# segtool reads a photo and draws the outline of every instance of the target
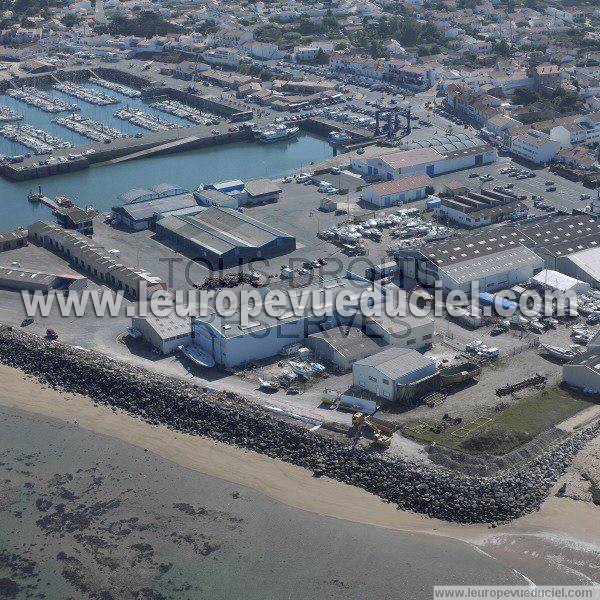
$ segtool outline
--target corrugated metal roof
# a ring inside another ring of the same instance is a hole
[[[436,363],[431,359],[424,356],[417,351],[405,348],[392,347],[383,351],[361,360],[356,361],[354,365],[360,365],[368,367],[373,367],[391,379],[397,379],[424,367],[429,366]]]

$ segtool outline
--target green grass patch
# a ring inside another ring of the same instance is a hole
[[[499,411],[491,409],[488,414],[475,420],[457,424],[453,421],[428,420],[409,422],[402,429],[404,434],[418,440],[437,444],[454,449],[476,454],[483,453],[501,455],[513,450],[564,420],[591,406],[591,402],[576,397],[569,392],[558,387],[543,390],[525,398]]]

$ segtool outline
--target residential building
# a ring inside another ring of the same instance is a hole
[[[383,69],[379,62],[374,59],[361,57],[354,55],[349,55],[338,53],[332,53],[330,60],[330,66],[333,70],[350,73],[355,75],[373,79],[383,79]]]
[[[241,57],[240,53],[235,49],[228,47],[218,47],[203,53],[203,58],[205,62],[213,65],[217,65],[229,67],[234,67],[240,64]]]
[[[212,36],[213,42],[216,46],[234,47],[238,47],[253,40],[253,35],[252,30],[248,29],[247,30],[231,29],[221,29]]]
[[[434,69],[421,65],[415,65],[402,61],[393,59],[388,61],[385,66],[385,78],[405,86],[418,90],[424,90],[434,85],[435,81]]]
[[[525,130],[519,130],[510,134],[510,151],[516,155],[529,161],[536,164],[548,164],[554,157],[561,148],[561,142],[552,139],[545,133],[530,128]]]

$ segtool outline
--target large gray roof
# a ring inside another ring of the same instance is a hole
[[[186,193],[175,196],[170,196],[139,202],[122,206],[113,207],[113,212],[121,213],[134,220],[143,220],[151,218],[153,215],[198,205],[193,193]]]
[[[517,229],[520,235],[520,241],[526,245],[535,248],[539,246],[544,253],[558,257],[588,249],[600,247],[600,221],[584,215],[573,215],[545,220],[538,223],[518,225]]]
[[[433,361],[429,358],[424,356],[417,351],[405,348],[392,347],[378,353],[363,359],[356,361],[355,364],[375,368],[383,374],[392,379],[400,378],[426,366],[430,366]]]
[[[190,239],[199,245],[207,248],[216,254],[223,254],[235,248],[259,248],[280,238],[287,238],[291,236],[237,211],[222,207],[210,207],[195,214],[175,217],[167,217],[161,221],[161,226],[173,231],[182,236]]]

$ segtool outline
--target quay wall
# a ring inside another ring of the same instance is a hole
[[[11,181],[24,181],[42,178],[62,173],[73,172],[87,168],[91,165],[106,162],[138,153],[145,152],[145,156],[166,154],[250,140],[252,136],[251,132],[247,130],[232,132],[225,132],[218,135],[208,134],[197,127],[191,127],[174,130],[167,135],[150,134],[141,138],[128,138],[121,140],[114,140],[110,145],[101,143],[91,144],[84,148],[93,148],[95,153],[76,160],[70,160],[66,162],[56,162],[46,165],[38,165],[35,159],[31,160],[26,164],[20,163],[15,164],[7,163],[0,166],[0,174]],[[193,139],[171,147],[162,147],[189,137]],[[78,149],[69,148],[67,152],[63,151],[56,155],[64,155],[70,153],[77,153]]]
[[[600,424],[592,425],[553,445],[547,452],[516,468],[488,477],[466,475],[443,467],[418,464],[359,448],[281,419],[235,393],[216,392],[107,358],[101,354],[45,340],[7,326],[0,328],[0,361],[34,375],[44,384],[56,389],[88,395],[93,401],[124,410],[152,424],[161,424],[192,435],[203,435],[219,441],[255,451],[311,470],[315,476],[324,476],[362,488],[404,509],[455,522],[496,524],[514,519],[539,508],[558,477],[562,475],[575,454],[591,439],[600,433]]]

